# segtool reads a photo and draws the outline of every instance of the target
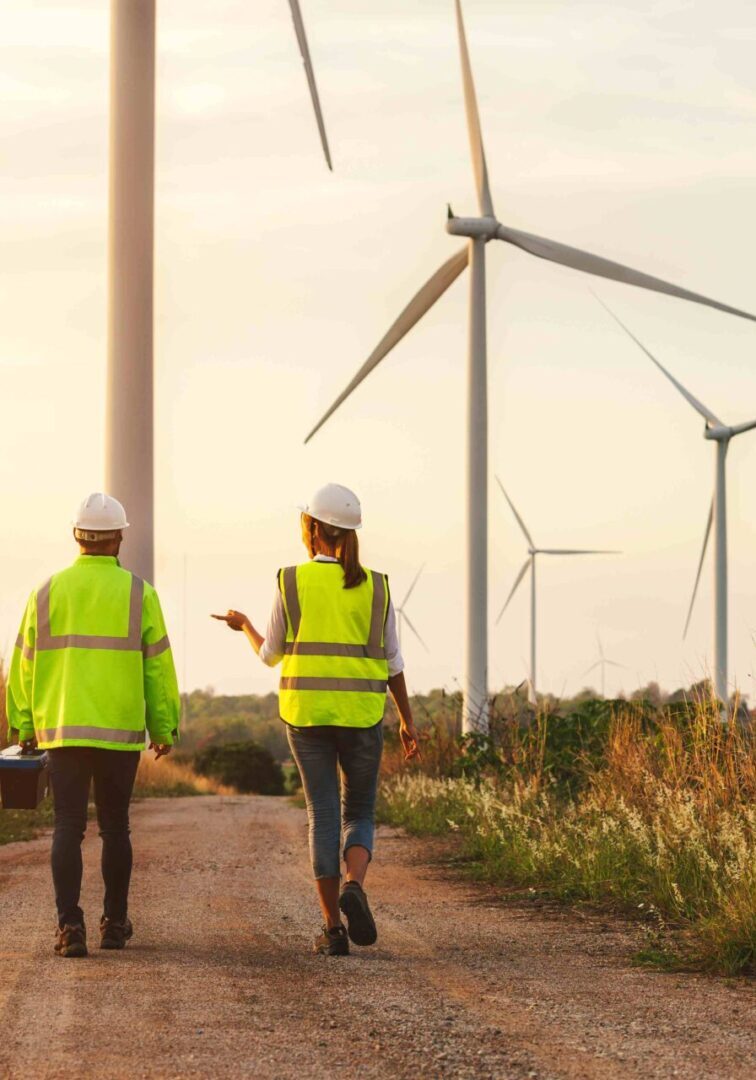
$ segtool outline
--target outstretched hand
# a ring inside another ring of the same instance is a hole
[[[249,622],[246,615],[235,610],[229,609],[225,615],[215,614],[211,614],[211,617],[220,621],[224,621],[229,628],[235,631],[243,631]]]

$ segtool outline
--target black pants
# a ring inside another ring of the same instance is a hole
[[[140,756],[139,752],[80,747],[67,747],[48,751],[50,776],[54,805],[54,832],[51,861],[59,926],[84,923],[83,913],[79,905],[83,869],[81,847],[87,824],[87,811],[90,787],[93,779],[98,823],[102,842],[102,875],[105,883],[104,916],[117,921],[125,920],[132,863],[132,851],[129,833],[129,805]]]

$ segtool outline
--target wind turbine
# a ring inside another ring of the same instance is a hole
[[[705,421],[704,438],[716,442],[714,495],[710,506],[692,595],[682,638],[687,636],[712,526],[714,527],[714,689],[718,700],[726,706],[728,702],[728,576],[726,494],[726,459],[731,439],[756,427],[756,420],[732,426],[725,425],[717,416],[690,393],[660,362],[605,303],[597,297],[605,310],[666,377]]]
[[[470,294],[467,413],[467,466],[466,561],[463,731],[488,730],[488,702],[487,515],[488,499],[487,428],[487,378],[485,248],[490,240],[499,239],[537,257],[598,276],[699,303],[756,321],[756,316],[587,252],[500,224],[494,214],[470,60],[467,46],[460,0],[455,0],[456,16],[470,147],[479,205],[478,217],[459,218],[449,209],[446,232],[467,238],[467,244],[448,259],[421,287],[356,374],[306,438],[307,443],[335,411],[434,304],[466,268],[470,267]]]
[[[107,490],[125,504],[131,521],[124,546],[125,559],[130,568],[149,581],[154,581],[153,495],[153,276],[155,41],[156,0],[111,0],[110,162],[108,345],[105,472]],[[298,0],[288,0],[303,61],[326,162],[332,166],[318,94]]]
[[[510,592],[496,619],[496,626],[500,622],[519,586],[528,572],[531,572],[531,625],[529,699],[532,705],[537,703],[536,682],[536,559],[538,555],[580,556],[602,554],[617,554],[618,552],[594,549],[565,549],[541,548],[537,546],[525,524],[498,477],[496,481],[512,511],[528,545],[528,557],[518,573]]]
[[[424,569],[423,565],[418,571],[401,603],[396,609],[398,628],[399,645],[401,650],[402,644],[402,635],[403,623],[405,623],[427,651],[427,646],[423,639],[410,620],[406,613],[406,605]]]
[[[597,632],[597,641],[599,653],[599,659],[583,672],[583,677],[588,675],[597,668],[601,668],[601,692],[602,698],[605,698],[605,678],[607,666],[624,669],[625,665],[621,664],[606,657],[600,635]]]

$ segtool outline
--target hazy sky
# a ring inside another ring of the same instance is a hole
[[[334,175],[324,166],[286,0],[159,0],[156,273],[157,575],[183,686],[263,692],[277,685],[240,638],[207,618],[210,610],[235,606],[266,622],[277,567],[301,559],[296,506],[314,486],[331,479],[352,485],[364,500],[364,560],[387,573],[399,598],[422,562],[428,564],[407,610],[430,648],[404,640],[410,686],[456,688],[462,664],[463,444],[467,293],[460,280],[305,449],[302,438],[361,363],[413,293],[459,243],[443,231],[447,201],[461,214],[475,211],[451,0],[302,0],[334,159]],[[751,2],[635,0],[631,2],[467,0],[465,10],[495,208],[505,223],[586,248],[754,311],[755,217],[756,26]],[[584,276],[541,263],[503,244],[489,245],[490,458],[539,544],[622,548],[622,557],[543,560],[539,575],[540,686],[556,692],[577,690],[596,655],[599,629],[607,655],[627,668],[609,673],[608,690],[632,689],[654,677],[670,688],[703,676],[711,659],[712,594],[709,558],[687,643],[680,637],[713,485],[714,446],[704,442],[701,419],[596,305]],[[0,647],[10,646],[29,590],[73,556],[68,523],[79,498],[102,485],[106,338],[108,2],[5,0],[0,7],[0,485],[5,515],[0,540]],[[673,372],[727,423],[756,418],[756,325],[607,282],[598,291]],[[756,625],[756,439],[756,433],[734,440],[728,459],[731,604],[731,678],[753,696],[752,660]],[[491,622],[525,556],[522,538],[491,478]],[[524,588],[491,636],[491,685],[524,678],[529,594]]]

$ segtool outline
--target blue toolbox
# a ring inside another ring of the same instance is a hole
[[[0,794],[3,809],[34,809],[39,806],[48,789],[48,756],[46,752],[37,750],[25,750],[21,745],[14,745],[0,751]]]

